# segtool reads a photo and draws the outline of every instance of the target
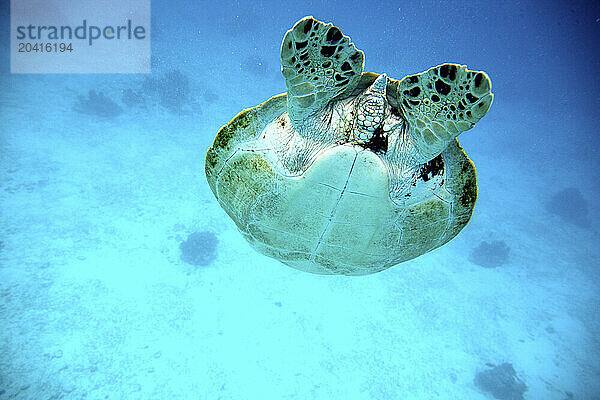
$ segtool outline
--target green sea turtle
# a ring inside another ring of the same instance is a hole
[[[475,168],[455,139],[459,134],[472,128],[487,112],[492,102],[491,85],[487,75],[456,64],[443,64],[399,81],[382,74],[363,72],[364,56],[337,27],[306,16],[285,34],[281,48],[282,70],[288,93],[275,96],[257,106],[241,112],[220,129],[206,156],[206,178],[219,203],[234,221],[244,237],[259,251],[299,270],[322,274],[364,275],[377,272],[435,249],[455,237],[470,219],[477,196]]]

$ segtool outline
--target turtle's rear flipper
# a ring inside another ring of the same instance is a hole
[[[286,33],[282,43],[281,52],[282,73],[286,80],[288,105],[288,113],[295,128],[300,132],[310,132],[311,117],[323,110],[329,101],[343,93],[350,93],[355,87],[360,79],[363,70],[364,58],[363,52],[357,50],[348,37],[343,35],[339,29],[331,24],[325,24],[310,17],[305,17]]]
[[[492,102],[491,84],[488,76],[484,72],[467,70],[465,66],[454,64],[445,64],[432,68],[421,74],[405,77],[398,86],[397,98],[408,121],[410,136],[419,153],[419,161],[425,162],[429,161],[438,155],[447,147],[448,143],[461,133],[473,127],[488,111]]]

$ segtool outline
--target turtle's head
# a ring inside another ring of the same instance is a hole
[[[359,96],[356,102],[355,109],[354,138],[357,144],[368,147],[373,140],[380,140],[379,136],[383,135],[382,126],[388,110],[388,103],[386,97],[386,91],[388,80],[386,75],[382,73],[363,94]]]

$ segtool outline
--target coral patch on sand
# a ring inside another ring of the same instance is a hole
[[[500,240],[494,240],[490,242],[483,241],[475,248],[472,251],[470,255],[469,260],[473,263],[486,268],[493,268],[501,266],[507,262],[510,249],[504,241]]]
[[[195,232],[189,235],[187,239],[180,244],[181,260],[189,264],[197,266],[206,266],[216,259],[218,240],[215,234],[210,231],[203,231],[201,232]]]
[[[579,189],[573,187],[569,187],[555,193],[546,204],[546,210],[550,213],[558,216],[566,222],[573,224],[580,227],[586,228],[590,228],[590,222],[588,218],[588,205],[585,199]]]
[[[108,118],[115,117],[123,113],[123,109],[115,102],[100,91],[90,90],[87,96],[79,95],[76,102],[73,107],[74,110],[82,114],[91,115],[103,118]]]
[[[508,363],[503,363],[497,366],[493,364],[487,363],[486,366],[491,368],[477,373],[474,380],[474,384],[482,391],[490,393],[495,399],[504,400],[524,400],[523,394],[527,391],[527,387],[523,381],[518,378],[512,364]]]
[[[172,70],[159,77],[146,77],[142,83],[141,87],[141,91],[148,96],[158,99],[159,103],[170,112],[174,114],[180,114],[186,104],[188,104],[191,100],[190,82],[189,78],[178,70]]]

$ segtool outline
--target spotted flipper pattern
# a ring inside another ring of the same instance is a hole
[[[281,52],[282,73],[286,81],[288,108],[288,112],[293,125],[301,135],[310,134],[314,125],[310,119],[319,119],[320,114],[330,101],[344,93],[350,93],[356,86],[360,79],[364,63],[364,54],[351,43],[349,37],[343,35],[339,29],[331,24],[325,24],[310,17],[305,17],[286,33],[282,43]]]
[[[398,86],[397,98],[409,125],[409,135],[418,153],[417,162],[428,162],[437,156],[461,133],[472,128],[488,111],[493,99],[489,77],[484,72],[467,70],[466,66],[454,64],[445,64],[432,68],[423,73],[404,78]]]

